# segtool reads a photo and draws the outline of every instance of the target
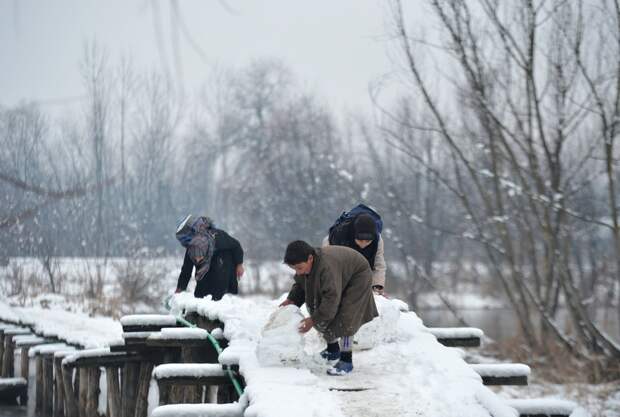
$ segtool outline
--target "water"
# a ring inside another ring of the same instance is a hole
[[[514,313],[511,309],[459,309],[458,312],[470,326],[482,329],[487,336],[497,341],[502,341],[511,338],[520,333],[519,323]],[[429,327],[450,327],[459,326],[458,321],[450,311],[446,309],[421,309],[415,312],[423,320],[425,325]],[[620,328],[616,311],[599,309],[596,314],[596,319],[595,323],[615,341],[620,342]],[[566,331],[568,326],[568,312],[565,308],[558,312],[558,322],[562,324],[562,330]]]

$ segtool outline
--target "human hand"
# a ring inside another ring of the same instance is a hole
[[[281,303],[280,304],[278,307],[282,307],[292,304],[294,304],[295,303],[291,300],[287,298],[288,299],[286,299]]]
[[[312,318],[310,317],[301,320],[299,327],[298,325],[299,332],[303,334],[307,332],[314,326],[314,322]]]
[[[239,280],[243,275],[244,273],[244,269],[243,264],[238,264],[236,268],[236,275]]]

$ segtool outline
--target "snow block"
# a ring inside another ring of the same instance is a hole
[[[294,305],[290,305],[274,310],[268,319],[261,333],[261,337],[257,343],[256,354],[262,366],[274,366],[298,363],[304,355],[304,342],[303,335],[299,333],[298,329],[301,321],[304,317],[299,308]]]

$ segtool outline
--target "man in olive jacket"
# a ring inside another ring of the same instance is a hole
[[[350,248],[342,246],[332,246],[321,248],[314,248],[304,241],[294,241],[289,244],[285,252],[284,262],[295,270],[294,283],[286,299],[280,306],[294,304],[301,307],[305,302],[310,316],[300,323],[300,332],[305,333],[313,327],[322,334],[327,343],[327,347],[320,355],[329,361],[339,361],[327,372],[331,375],[343,375],[352,371],[352,344],[354,335],[364,323],[368,322],[378,315],[371,288],[372,272],[364,256]]]

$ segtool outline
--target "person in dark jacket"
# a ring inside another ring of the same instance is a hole
[[[372,273],[368,263],[362,255],[353,249],[342,246],[330,246],[322,248],[314,248],[304,241],[294,241],[289,244],[283,261],[296,272],[293,285],[285,301],[281,302],[280,307],[292,304],[301,307],[305,302],[310,316],[300,322],[299,331],[304,334],[313,327],[321,334],[327,343],[327,347],[320,355],[329,361],[339,361],[327,371],[329,375],[344,375],[353,371],[352,350],[353,337],[362,325],[377,317],[378,313],[371,288]]]
[[[356,216],[355,221],[344,222],[333,228],[330,232],[328,236],[324,238],[322,245],[324,247],[332,245],[345,246],[355,250],[364,256],[370,265],[373,274],[372,287],[376,294],[382,295],[384,291],[386,276],[386,264],[384,256],[384,243],[373,218],[364,212]]]
[[[188,215],[177,231],[177,237],[186,248],[183,265],[178,279],[176,293],[186,290],[194,268],[196,268],[196,286],[193,295],[198,298],[203,298],[208,295],[212,296],[213,300],[220,300],[224,294],[238,294],[238,280],[244,274],[243,259],[244,253],[240,243],[226,232],[216,228],[211,220],[205,217],[201,217],[197,220]],[[191,238],[179,238],[180,232],[183,228],[190,230],[189,234]]]

